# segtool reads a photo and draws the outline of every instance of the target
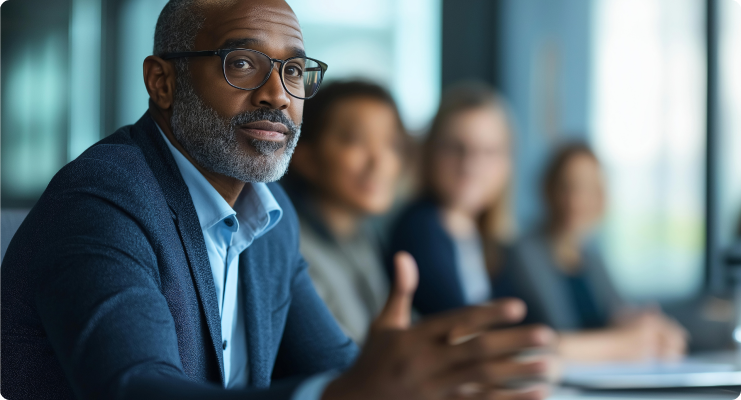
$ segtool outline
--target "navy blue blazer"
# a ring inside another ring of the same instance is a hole
[[[452,238],[443,227],[437,204],[428,198],[423,198],[409,206],[400,216],[394,225],[386,264],[389,276],[394,279],[392,257],[397,251],[407,251],[415,258],[419,269],[419,283],[413,302],[415,309],[422,315],[432,314],[466,306],[467,304],[458,271],[457,249]],[[494,298],[512,295],[506,270],[491,280]],[[507,265],[506,259],[510,257],[511,250],[503,246],[502,253],[505,259],[502,265]]]
[[[295,210],[278,184],[268,185],[284,212],[282,219],[270,232],[255,241],[240,257],[239,276],[245,290],[244,305],[250,379],[248,390],[223,391],[223,368],[219,311],[209,260],[193,202],[168,148],[148,113],[134,125],[124,127],[96,144],[57,173],[12,240],[1,267],[1,320],[2,358],[0,382],[2,395],[11,399],[134,399],[193,398],[287,399],[306,375],[348,367],[357,355],[356,345],[342,332],[314,289],[299,251],[299,232]]]

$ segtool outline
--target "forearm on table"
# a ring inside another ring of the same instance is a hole
[[[618,333],[612,329],[607,329],[573,332],[564,332],[559,335],[559,341],[557,349],[559,356],[568,361],[585,362],[590,362],[616,360],[624,357],[619,343],[620,339]]]

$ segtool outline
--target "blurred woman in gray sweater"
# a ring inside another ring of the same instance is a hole
[[[546,323],[561,333],[559,352],[564,359],[579,362],[602,361],[649,361],[681,358],[686,350],[686,334],[684,329],[657,309],[643,310],[629,309],[614,287],[599,251],[592,241],[593,232],[602,219],[606,204],[605,181],[599,161],[588,145],[576,143],[564,147],[557,152],[547,168],[543,186],[544,201],[547,207],[547,218],[542,227],[519,241],[514,250],[513,264],[510,269],[514,293],[528,304],[528,322]]]

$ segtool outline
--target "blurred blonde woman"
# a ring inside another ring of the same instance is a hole
[[[657,309],[645,310],[629,310],[612,283],[598,248],[593,243],[592,237],[603,216],[606,206],[605,181],[599,161],[591,149],[584,143],[573,143],[560,148],[547,166],[543,186],[543,194],[547,210],[544,224],[538,229],[520,240],[514,248],[513,265],[509,269],[513,293],[524,300],[528,306],[528,321],[547,324],[561,333],[559,353],[566,360],[585,362],[627,361],[648,361],[680,358],[685,351],[686,335],[683,329]]]
[[[511,129],[504,103],[492,89],[482,83],[466,83],[451,88],[444,92],[439,109],[423,146],[422,185],[422,197],[402,213],[393,231],[390,247],[391,254],[405,249],[415,257],[419,267],[419,285],[414,300],[415,309],[423,315],[480,303],[509,293],[503,277],[503,268],[509,255],[508,244],[514,235],[514,225],[510,208],[510,190],[512,169],[511,148]]]

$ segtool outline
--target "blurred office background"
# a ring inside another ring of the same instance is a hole
[[[507,98],[516,121],[516,217],[523,231],[538,221],[542,211],[539,183],[544,162],[552,148],[576,137],[591,142],[604,162],[609,180],[610,210],[601,235],[611,273],[624,295],[637,301],[678,301],[709,292],[721,295],[729,289],[724,255],[735,240],[741,214],[741,5],[731,0],[288,0],[301,21],[308,55],[329,63],[328,80],[361,76],[388,86],[398,101],[406,125],[414,135],[422,135],[435,112],[442,88],[461,79],[479,79],[495,85]],[[30,208],[58,169],[96,141],[122,125],[134,123],[146,110],[148,97],[142,81],[142,61],[151,52],[155,21],[166,0],[10,0],[2,5],[2,208]]]

